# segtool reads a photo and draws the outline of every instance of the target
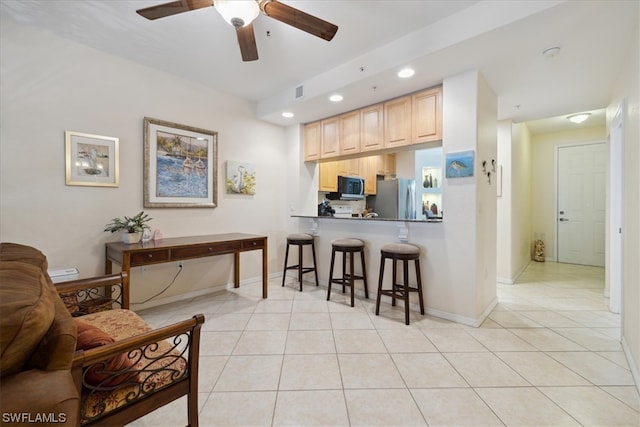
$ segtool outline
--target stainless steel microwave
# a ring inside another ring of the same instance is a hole
[[[342,176],[338,176],[338,191],[340,194],[340,200],[359,200],[364,198],[364,178]]]

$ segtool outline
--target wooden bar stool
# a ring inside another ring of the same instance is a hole
[[[385,244],[381,248],[381,256],[379,281],[376,305],[376,315],[379,314],[380,303],[382,295],[391,296],[393,307],[396,303],[396,298],[404,299],[405,319],[405,324],[409,326],[409,294],[412,292],[418,292],[419,297],[420,311],[423,316],[425,314],[424,309],[421,278],[419,262],[420,254],[420,249],[413,245],[401,243]],[[382,289],[385,264],[386,259],[391,259],[393,263],[392,289]],[[408,262],[414,260],[417,282],[416,287],[409,287],[409,277]],[[397,262],[402,260],[403,266],[403,284],[397,283]]]
[[[354,307],[354,280],[363,280],[364,284],[365,298],[368,298],[368,289],[366,275],[366,269],[364,253],[364,242],[358,239],[348,238],[342,239],[337,239],[332,241],[332,251],[330,273],[328,285],[327,300],[330,300],[330,296],[332,283],[342,285],[343,293],[345,292],[345,286],[349,286],[351,290],[351,307]],[[333,278],[334,265],[336,252],[342,252],[342,277],[337,278]],[[361,261],[362,275],[354,275],[354,254],[359,252],[361,256]],[[347,254],[349,254],[349,273],[346,272]]]
[[[300,291],[302,291],[302,280],[303,274],[308,273],[313,271],[315,274],[315,278],[316,286],[319,286],[316,265],[316,259],[314,242],[314,238],[311,234],[291,234],[287,236],[287,243],[283,274],[282,285],[284,288],[287,269],[288,270],[298,270],[298,280],[300,284]],[[303,248],[307,245],[311,246],[313,262],[313,267],[303,267]],[[298,247],[298,265],[287,266],[290,245],[294,245]]]

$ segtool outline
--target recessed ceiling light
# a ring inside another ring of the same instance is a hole
[[[413,69],[409,68],[404,68],[397,73],[398,77],[403,78],[407,78],[412,77],[415,73],[415,71]]]
[[[286,111],[286,112],[281,113],[282,117],[286,118],[290,118],[294,117],[294,113]]]
[[[578,113],[580,114],[576,114],[568,116],[567,115],[567,119],[573,123],[579,124],[583,122],[588,119],[591,114],[592,113]]]
[[[542,51],[542,55],[546,57],[547,58],[551,58],[557,56],[560,52],[561,51],[561,47],[557,46],[553,46],[547,48]]]
[[[343,100],[343,96],[339,94],[334,94],[329,97],[330,101],[335,102],[339,102]]]

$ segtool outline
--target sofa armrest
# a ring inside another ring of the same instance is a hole
[[[161,406],[163,397],[154,397],[173,387],[179,387],[183,393],[191,394],[196,402],[200,337],[200,330],[205,318],[201,313],[189,319],[89,350],[77,351],[74,356],[72,372],[76,386],[82,398],[80,416],[83,424],[88,423],[123,412],[126,407],[134,406],[139,401],[153,396],[149,405]],[[124,354],[131,361],[125,369],[114,371],[107,370],[109,360]],[[87,380],[87,370],[95,369],[106,378],[98,384]]]
[[[56,288],[65,305],[71,314],[75,316],[115,308],[128,309],[130,304],[129,295],[129,275],[125,272],[120,273],[75,280],[56,284]]]

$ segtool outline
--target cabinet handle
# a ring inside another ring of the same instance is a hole
[[[148,254],[148,258],[151,258],[149,259],[153,258],[153,255],[152,254]]]
[[[209,252],[212,252],[213,250],[212,246],[211,248],[210,246],[208,249]]]

